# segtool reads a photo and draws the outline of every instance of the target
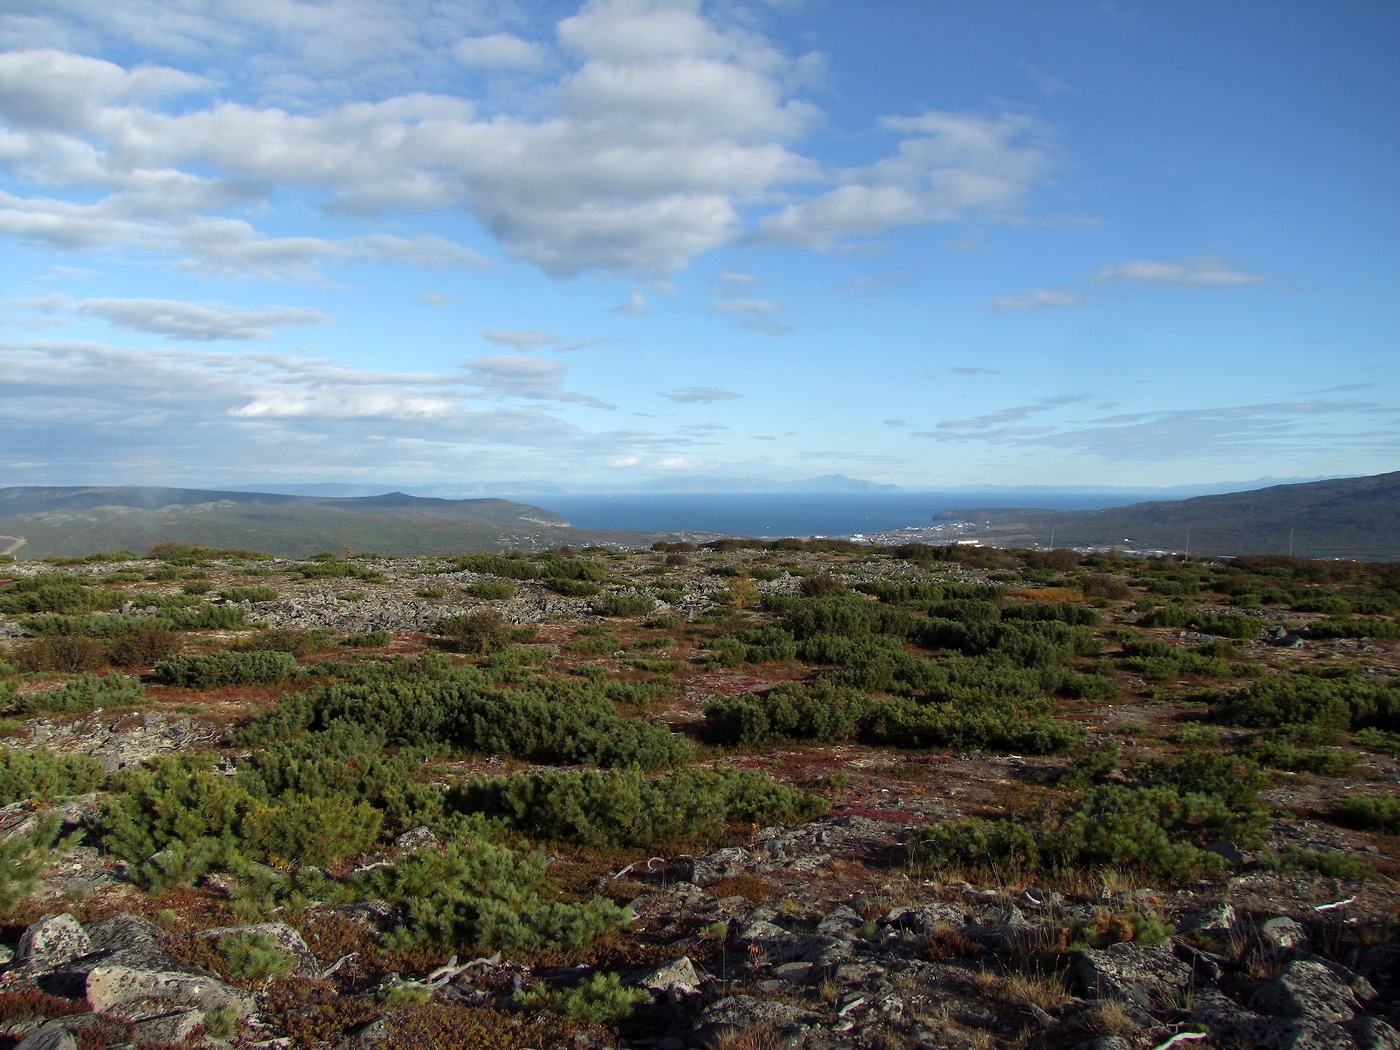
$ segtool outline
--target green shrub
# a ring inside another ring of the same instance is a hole
[[[388,577],[364,565],[332,556],[297,569],[303,579],[331,579],[350,578],[372,583],[389,583]]]
[[[0,806],[27,799],[43,801],[83,794],[97,789],[103,782],[107,770],[97,760],[81,754],[61,754],[42,748],[31,751],[12,749],[0,749]]]
[[[127,600],[124,592],[110,588],[89,586],[81,578],[62,573],[44,573],[16,581],[0,593],[0,611],[13,616],[34,613],[85,614],[117,608]]]
[[[166,684],[201,690],[206,690],[231,685],[276,684],[296,676],[300,671],[295,656],[287,652],[264,650],[224,651],[205,654],[182,654],[160,662],[155,668],[156,675]]]
[[[488,840],[479,821],[459,823],[443,848],[419,850],[356,876],[351,886],[356,897],[382,899],[397,907],[406,919],[398,940],[408,942],[426,939],[450,946],[460,945],[512,951],[529,948],[575,951],[603,933],[626,927],[631,913],[609,900],[596,897],[579,904],[545,903],[541,894],[547,862],[540,852],[518,853]]]
[[[217,950],[225,959],[224,974],[235,980],[260,981],[264,982],[281,978],[290,974],[295,966],[295,960],[279,948],[276,940],[270,933],[237,933],[219,937],[216,943]]]
[[[433,626],[433,632],[451,640],[459,651],[468,653],[485,654],[509,642],[510,625],[500,613],[493,609],[479,609],[474,611],[450,617],[440,621]]]
[[[315,797],[297,792],[280,797],[277,805],[251,811],[243,820],[241,834],[247,846],[259,854],[286,862],[324,866],[345,857],[366,851],[378,840],[384,815],[373,806],[344,794],[326,793]]]
[[[516,993],[513,999],[514,1005],[521,1010],[550,1012],[560,1014],[580,1023],[602,1025],[614,1028],[631,1017],[638,1005],[651,999],[651,994],[647,989],[623,987],[618,973],[594,973],[575,986],[567,989],[553,989],[542,983]]]
[[[749,823],[800,822],[824,813],[826,805],[818,796],[782,785],[754,772],[690,768],[647,780],[639,770],[567,771],[472,778],[450,795],[449,804],[469,812],[479,812],[508,821],[512,826],[534,836],[595,846],[632,846],[653,848],[716,835],[730,819]]]
[[[1364,857],[1351,853],[1290,847],[1280,854],[1269,850],[1263,851],[1259,857],[1260,865],[1266,870],[1285,872],[1311,871],[1328,877],[1360,879],[1368,878],[1374,870],[1372,863]]]
[[[231,602],[268,602],[275,601],[279,596],[276,588],[269,586],[246,586],[229,588],[219,591],[219,597]]]
[[[513,584],[504,580],[496,580],[494,581],[483,581],[469,585],[466,589],[467,593],[473,597],[482,600],[504,600],[513,598],[515,594],[515,588]]]
[[[27,834],[14,834],[0,840],[0,917],[9,917],[36,889],[40,878],[53,862],[52,846],[57,832],[56,822],[49,821]]]
[[[231,643],[228,650],[237,652],[268,651],[287,653],[297,657],[305,656],[327,648],[333,643],[334,633],[328,629],[303,629],[282,627],[265,629]]]
[[[117,674],[102,676],[85,674],[76,680],[66,683],[56,691],[34,691],[19,695],[14,706],[16,713],[24,715],[38,712],[71,713],[91,710],[98,707],[133,705],[141,702],[143,695],[141,684],[137,679]]]
[[[377,630],[363,633],[347,635],[340,643],[345,646],[355,648],[373,648],[385,645],[394,637],[391,631],[384,630]]]
[[[599,585],[590,581],[564,577],[546,577],[541,582],[548,588],[563,596],[572,597],[590,597],[599,593],[602,589]]]
[[[595,614],[609,617],[640,616],[650,613],[655,605],[655,600],[649,595],[615,592],[599,596],[592,601],[591,608]]]
[[[1343,823],[1369,830],[1375,830],[1390,834],[1400,833],[1400,797],[1392,795],[1378,796],[1350,795],[1334,809],[1334,816]]]

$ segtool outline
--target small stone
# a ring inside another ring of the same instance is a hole
[[[1302,946],[1308,941],[1305,929],[1293,919],[1285,916],[1272,918],[1264,922],[1260,928],[1260,936],[1266,942],[1275,948],[1290,948]]]
[[[421,826],[405,832],[394,838],[394,846],[400,849],[411,851],[433,845],[437,845],[439,841],[435,834],[426,826]]]

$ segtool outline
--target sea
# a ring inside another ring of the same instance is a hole
[[[1160,493],[1051,491],[1042,493],[939,490],[860,493],[644,493],[537,495],[516,498],[565,516],[574,527],[639,531],[713,531],[754,538],[868,535],[895,529],[934,525],[940,512],[969,508],[1013,507],[1064,510],[1093,510],[1164,498]]]

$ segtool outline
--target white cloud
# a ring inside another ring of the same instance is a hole
[[[169,300],[89,298],[75,304],[73,308],[77,314],[101,317],[120,329],[154,333],[174,338],[200,341],[227,340],[263,340],[272,338],[274,328],[329,323],[335,319],[318,310],[280,306],[252,310],[215,303],[193,303]]]
[[[634,429],[593,433],[530,406],[474,409],[483,397],[483,380],[494,373],[506,388],[512,381],[485,363],[468,376],[359,370],[333,360],[191,349],[142,351],[96,343],[31,339],[0,344],[7,396],[0,398],[0,427],[6,436],[1,456],[14,478],[124,479],[130,483],[234,483],[247,479],[249,468],[307,476],[352,474],[368,471],[396,477],[467,475],[493,469],[508,476],[557,475],[560,469],[582,471],[623,455],[660,454],[683,443]],[[547,369],[533,378],[515,376],[516,391],[540,399],[563,373]],[[13,467],[20,462],[36,464],[28,474]]]
[[[601,409],[612,409],[616,407],[589,395],[563,390],[561,385],[568,368],[563,362],[525,356],[498,356],[469,359],[466,363],[468,373],[465,382],[480,389],[488,396],[578,403]]]
[[[627,299],[609,311],[613,313],[626,316],[640,316],[649,313],[649,304],[644,294],[640,288],[634,287],[628,290]]]
[[[715,387],[692,387],[681,389],[661,392],[659,396],[678,403],[699,403],[708,404],[716,401],[742,398],[743,394]]]
[[[780,313],[783,308],[779,305],[770,301],[756,298],[717,300],[711,307],[712,312],[728,314],[732,313],[765,315]]]
[[[792,205],[760,223],[756,240],[822,248],[846,236],[876,234],[899,227],[951,220],[970,214],[1011,215],[1022,207],[1032,187],[1053,168],[1053,158],[1040,125],[1030,117],[1008,113],[993,118],[929,110],[918,117],[886,117],[883,123],[887,129],[905,134],[894,155],[863,168],[847,169],[839,175],[844,185],[806,202]]]
[[[1069,290],[1058,288],[1045,288],[1023,293],[999,297],[988,302],[987,307],[996,312],[1023,312],[1084,305],[1090,302],[1089,298]]]
[[[1222,256],[1206,254],[1167,261],[1138,260],[1104,266],[1093,274],[1094,279],[1101,281],[1125,281],[1153,285],[1198,288],[1235,287],[1263,283],[1272,280],[1270,276],[1245,272]]]
[[[481,68],[526,70],[540,67],[547,62],[547,54],[541,46],[508,33],[496,33],[483,36],[465,37],[453,45],[452,52],[463,65]]]
[[[441,306],[448,305],[457,301],[456,297],[449,294],[434,290],[430,290],[421,294],[420,299],[425,305],[432,306]]]
[[[304,192],[336,214],[356,218],[384,211],[468,211],[508,253],[562,277],[593,269],[660,279],[685,267],[696,255],[743,239],[756,214],[802,183],[834,187],[759,221],[758,239],[821,247],[846,236],[965,216],[1014,214],[1052,163],[1040,126],[1022,115],[975,116],[932,111],[882,122],[901,139],[893,155],[832,175],[791,147],[821,116],[815,106],[794,96],[812,62],[780,53],[761,36],[689,0],[595,0],[555,27],[570,67],[526,100],[471,99],[441,93],[459,61],[518,69],[544,54],[540,45],[512,32],[486,6],[437,4],[427,0],[252,0],[235,8],[219,0],[183,0],[176,8],[151,0],[97,6],[70,3],[58,14],[36,0],[14,0],[28,9],[29,31],[5,22],[12,36],[49,44],[0,56],[0,168],[74,199],[0,197],[0,232],[72,250],[119,246],[188,254],[186,266],[211,274],[313,279],[324,261],[370,259],[420,265],[485,265],[481,255],[437,237],[404,238],[378,233],[340,239],[265,235],[226,211],[273,203],[281,192]],[[122,66],[59,48],[134,41],[180,60],[214,63],[208,83],[169,65]],[[252,101],[208,101],[221,76],[264,91]]]
[[[511,330],[488,328],[482,330],[481,335],[487,341],[497,345],[504,345],[523,352],[564,341],[560,337],[546,331],[534,330]]]

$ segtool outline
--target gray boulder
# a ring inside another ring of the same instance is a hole
[[[1303,1019],[1316,1023],[1332,1023],[1350,1021],[1359,1010],[1353,991],[1324,964],[1307,959],[1295,958],[1285,962],[1278,975],[1257,989],[1249,1001],[1249,1007],[1259,1013],[1277,1017]]]
[[[1170,947],[1165,945],[1139,946],[1131,942],[1121,942],[1102,949],[1084,949],[1073,967],[1073,975],[1087,998],[1120,999],[1150,1010],[1154,1001],[1184,994],[1195,982],[1193,967],[1176,956]]]
[[[804,1028],[818,1021],[818,1015],[794,1005],[742,995],[717,1000],[705,1008],[698,1017],[695,1028],[695,1037],[702,1046],[713,1046],[727,1034],[765,1025],[771,1026],[786,1046],[800,1045]]]
[[[93,946],[88,934],[70,914],[51,914],[43,916],[27,928],[16,947],[13,962],[14,967],[33,973],[42,973],[52,971],[92,951]]]

